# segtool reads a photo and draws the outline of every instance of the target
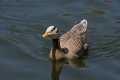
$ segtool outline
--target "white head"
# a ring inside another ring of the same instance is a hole
[[[58,36],[58,28],[54,26],[49,26],[46,30],[42,36],[42,37],[47,38],[47,37],[52,38],[57,38]]]

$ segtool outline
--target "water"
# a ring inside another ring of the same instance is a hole
[[[84,61],[85,66],[84,66],[80,68],[76,67],[73,65],[67,65],[63,66],[62,73],[61,71],[60,78],[62,80],[120,80],[120,45],[120,7],[120,1],[118,0],[51,0],[53,1],[47,0],[1,0],[0,3],[0,80],[50,80],[51,78],[51,63],[48,58],[49,49],[51,46],[51,41],[49,40],[44,40],[41,36],[41,34],[45,29],[48,25],[54,25],[58,26],[61,30],[63,32],[64,32],[70,29],[71,27],[82,19],[85,18],[87,19],[89,24],[88,29],[88,41],[90,46],[89,55]]]

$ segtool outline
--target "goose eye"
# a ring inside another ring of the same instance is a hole
[[[55,26],[51,31],[51,32],[55,30]]]

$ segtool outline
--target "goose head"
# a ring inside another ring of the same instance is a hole
[[[42,35],[43,38],[48,38],[57,39],[59,37],[58,28],[54,26],[49,26],[46,30]]]

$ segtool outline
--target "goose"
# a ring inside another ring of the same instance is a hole
[[[62,35],[60,35],[59,29],[57,27],[53,26],[54,25],[48,27],[44,33],[43,32],[42,37],[47,39],[49,39],[47,38],[52,39],[53,44],[53,48],[52,46],[49,57],[53,60],[53,53],[55,53],[55,55],[54,55],[57,61],[58,60],[62,60],[67,59],[71,60],[79,57],[84,53],[84,51],[88,50],[87,37],[87,24],[88,24],[86,19],[81,20],[78,24],[77,24],[73,26],[70,30],[66,32]]]

